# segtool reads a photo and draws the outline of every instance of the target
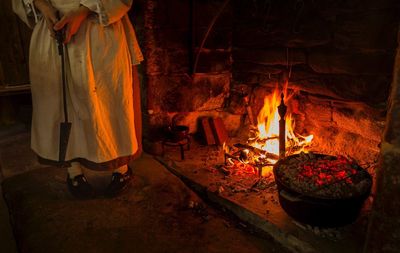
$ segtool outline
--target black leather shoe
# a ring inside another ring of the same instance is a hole
[[[68,189],[73,196],[80,199],[88,199],[94,197],[95,193],[92,187],[88,182],[85,176],[83,174],[81,175],[75,176],[72,180],[67,174],[67,183]]]
[[[106,190],[105,195],[111,197],[117,196],[129,188],[129,186],[132,180],[132,170],[128,165],[128,171],[123,174],[117,172],[113,172],[111,181]]]

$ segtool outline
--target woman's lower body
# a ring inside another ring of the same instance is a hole
[[[135,112],[134,105],[140,105],[140,101],[133,101],[139,98],[138,94],[133,92],[132,66],[128,47],[122,23],[119,21],[106,27],[100,25],[94,17],[84,21],[78,32],[66,47],[67,105],[69,118],[72,126],[66,153],[66,162],[61,164],[58,160],[60,131],[60,124],[64,119],[62,97],[61,60],[58,54],[56,42],[51,36],[43,20],[35,26],[31,40],[30,57],[30,73],[32,88],[33,111],[32,126],[32,149],[38,154],[40,162],[69,167],[70,181],[82,174],[81,166],[91,169],[100,170],[109,169],[122,175],[132,172],[128,169],[127,164],[134,154],[138,152],[138,144],[135,125]]]

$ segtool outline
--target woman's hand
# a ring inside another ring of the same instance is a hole
[[[65,44],[69,43],[73,35],[75,35],[79,29],[82,23],[86,18],[90,12],[90,11],[91,10],[84,6],[81,6],[77,9],[69,12],[64,15],[54,26],[54,30],[58,31],[66,27],[64,44],[65,42]]]
[[[57,15],[57,9],[54,8],[48,1],[44,0],[34,0],[34,2],[33,2],[37,9],[40,11],[44,18],[46,22],[48,28],[50,32],[52,37],[55,37],[55,34],[53,28],[55,24],[56,24],[58,20]]]

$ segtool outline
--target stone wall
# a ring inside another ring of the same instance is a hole
[[[193,72],[193,66],[202,40],[211,21],[219,11],[225,0],[176,0],[170,1],[146,0],[144,14],[144,40],[146,85],[145,136],[154,137],[154,133],[161,133],[160,129],[172,123],[179,123],[189,125],[192,133],[197,131],[197,119],[202,116],[217,116],[222,117],[231,135],[236,134],[238,129],[246,127],[244,103],[239,93],[243,91],[251,95],[251,105],[255,116],[261,108],[264,96],[270,94],[277,85],[282,86],[288,79],[290,91],[296,94],[288,104],[296,120],[296,132],[315,135],[315,149],[321,152],[347,154],[364,162],[373,163],[377,157],[385,120],[386,104],[390,85],[396,44],[399,4],[397,0],[385,0],[381,1],[365,0],[338,1],[332,0],[285,0],[281,1],[263,0],[246,1],[242,0],[231,0],[218,19],[201,50],[197,67]]]
[[[282,87],[287,80],[289,90],[296,94],[289,104],[296,120],[296,132],[315,135],[314,148],[319,152],[350,155],[363,163],[373,163],[377,160],[385,118],[386,105],[391,81],[396,44],[397,31],[399,20],[399,2],[394,0],[374,1],[370,0],[334,1],[291,0],[277,1],[242,1],[238,0],[234,2],[233,61],[233,89],[245,89],[253,96],[252,103],[253,111],[258,112],[262,105],[263,97],[277,86]],[[232,112],[243,113],[238,106]]]
[[[290,75],[291,84],[313,94],[323,95],[356,101],[361,101],[371,104],[376,104],[386,101],[391,77],[396,46],[397,27],[399,20],[399,2],[395,0],[375,1],[371,0],[331,1],[294,0],[274,1],[257,0],[249,2],[236,0],[234,9],[233,56],[234,62],[233,66],[234,80],[239,83],[263,83],[279,79],[283,74]]]
[[[211,21],[218,11],[223,1],[198,1],[176,0],[172,1],[148,0],[146,4],[145,19],[145,47],[147,86],[147,109],[145,113],[148,125],[147,129],[152,135],[161,128],[173,123],[190,125],[191,132],[196,131],[198,117],[207,115],[220,116],[224,118],[228,118],[232,116],[222,112],[223,102],[230,88],[232,59],[231,60],[232,11],[231,6],[226,7],[215,24],[202,49],[199,48]],[[200,50],[197,67],[193,70],[194,62]]]
[[[391,95],[389,101],[389,107],[383,141],[382,141],[380,161],[376,179],[377,191],[374,202],[369,225],[368,234],[364,250],[365,253],[391,253],[400,252],[400,246],[399,242],[400,236],[400,144],[400,80],[400,49],[398,49]]]

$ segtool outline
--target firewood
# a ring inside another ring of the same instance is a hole
[[[227,141],[229,137],[228,138],[228,134],[224,124],[221,118],[217,117],[219,118],[210,118],[210,124],[212,131],[213,131],[215,140],[218,145],[221,145]]]
[[[226,176],[229,176],[231,173],[232,172],[224,167],[225,166],[219,165],[221,166],[216,166],[216,167],[218,170],[219,171]]]
[[[214,134],[211,128],[209,118],[207,117],[201,119],[201,123],[203,134],[204,137],[207,145],[212,145],[216,144],[216,140],[215,139]]]
[[[278,160],[279,158],[279,156],[268,152],[257,148],[246,144],[245,144],[238,143],[233,145],[238,148],[247,149],[258,154],[262,154],[265,155],[265,158]]]

